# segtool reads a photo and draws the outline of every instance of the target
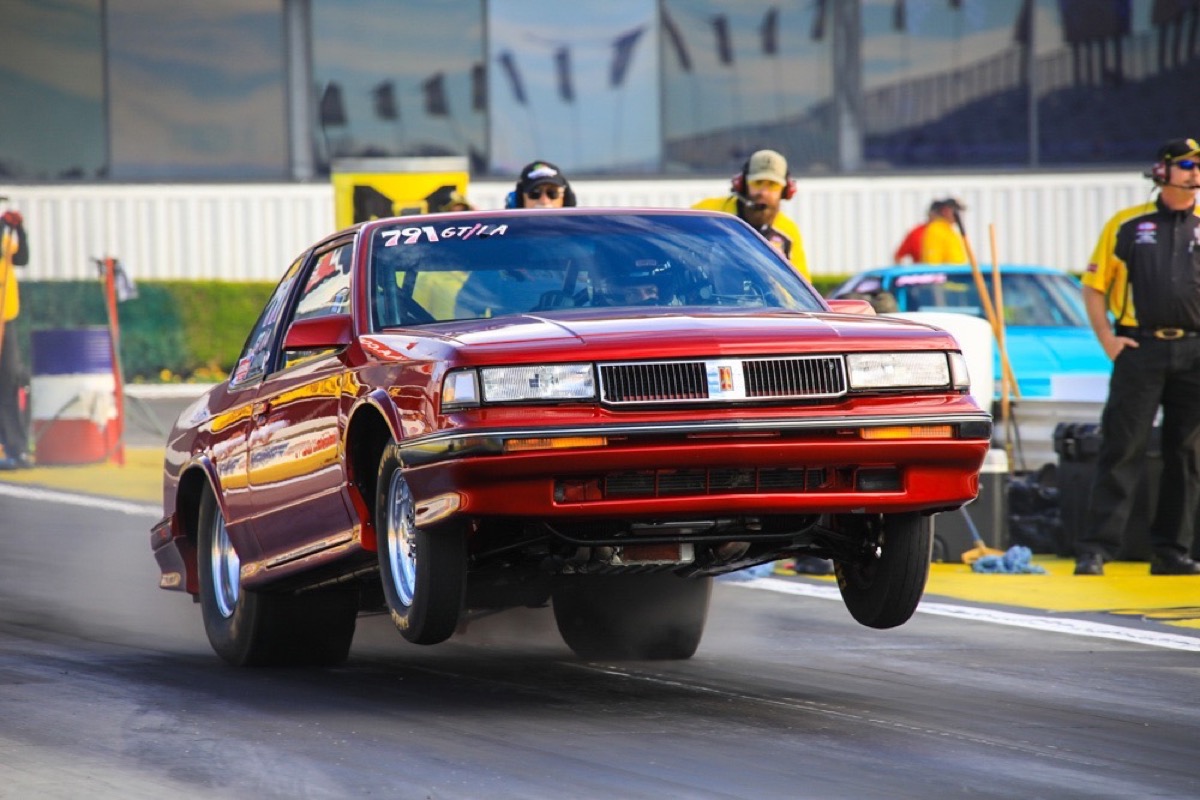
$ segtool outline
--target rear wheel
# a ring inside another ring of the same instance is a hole
[[[240,560],[232,545],[221,510],[211,490],[206,490],[200,506],[197,544],[201,609],[207,636],[213,649],[222,659],[236,666],[336,665],[347,658],[355,629],[358,607],[357,587],[349,586],[297,594],[277,594],[245,590],[240,584]]]
[[[643,659],[678,660],[690,658],[696,651],[705,627],[712,587],[712,578],[682,578],[670,573],[567,576],[552,592],[555,621],[565,642],[579,657],[597,660]]]
[[[403,473],[397,447],[394,442],[385,451],[379,467],[375,517],[378,536],[378,555],[383,591],[393,622],[406,640],[418,644],[436,644],[450,637],[456,629],[464,604],[466,581],[466,539],[462,530],[450,525],[431,530],[417,527],[415,519],[415,501]]]
[[[874,517],[840,517],[842,525],[861,527],[863,535],[879,542],[879,558],[869,556],[852,562],[837,562],[835,568],[839,587],[846,606],[856,621],[868,627],[883,629],[899,626],[910,619],[921,599],[929,571],[933,539],[930,517],[914,514],[879,515]]]

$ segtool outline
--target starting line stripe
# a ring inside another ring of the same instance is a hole
[[[1061,617],[1050,617],[923,601],[915,612],[959,619],[1077,636],[1106,639],[1162,648],[1200,652],[1200,638],[1137,629]],[[161,513],[159,506],[0,483],[0,494],[16,498],[72,505],[136,516],[158,517]],[[726,585],[822,599],[841,601],[840,591],[834,586],[785,581],[775,578],[757,578],[746,581],[730,581]]]
[[[966,620],[1077,636],[1106,639],[1162,648],[1200,652],[1200,638],[1124,627],[1063,617],[1050,617],[923,601],[915,612]],[[840,591],[834,586],[785,581],[775,578],[759,578],[747,581],[731,582],[727,585],[794,595],[841,601]]]

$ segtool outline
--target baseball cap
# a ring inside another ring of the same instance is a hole
[[[453,190],[449,195],[447,200],[440,208],[441,211],[467,210],[473,210],[471,205],[464,194],[457,190]]]
[[[759,150],[752,154],[747,162],[746,175],[747,182],[752,182],[760,180],[768,180],[781,185],[786,185],[788,172],[786,159],[778,152],[771,150]]]
[[[556,165],[545,161],[535,161],[527,165],[522,169],[518,183],[519,191],[524,192],[538,185],[549,184],[565,187],[569,184],[561,171]]]
[[[1172,161],[1190,156],[1200,155],[1200,145],[1195,138],[1179,138],[1168,141],[1159,148],[1157,155],[1157,161]]]

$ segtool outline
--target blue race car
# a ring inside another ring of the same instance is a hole
[[[1003,312],[1008,355],[1022,398],[1050,398],[1053,376],[1087,377],[1108,376],[1113,366],[1095,338],[1087,319],[1078,280],[1059,270],[1043,266],[1001,265]],[[957,312],[984,318],[985,315],[970,266],[917,264],[876,268],[855,275],[828,295],[832,298],[867,296],[878,309],[902,312],[924,311]],[[991,267],[982,270],[988,293],[992,292]],[[995,387],[1000,387],[999,353],[995,354]]]

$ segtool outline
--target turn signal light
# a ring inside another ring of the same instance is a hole
[[[599,436],[581,436],[575,437],[531,438],[505,440],[504,452],[508,453],[563,449],[595,447],[601,447],[607,445],[607,438]]]
[[[861,435],[863,439],[877,440],[886,439],[911,439],[915,438],[928,439],[946,439],[953,438],[953,428],[949,425],[917,425],[915,426],[893,426],[865,428],[861,429]]]

